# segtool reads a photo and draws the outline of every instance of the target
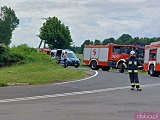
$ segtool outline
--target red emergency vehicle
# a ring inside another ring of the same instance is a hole
[[[111,69],[109,68],[114,68],[119,69],[119,72],[123,72],[122,66],[123,62],[131,56],[129,55],[131,50],[136,50],[137,48],[137,52],[139,51],[139,47],[137,47],[134,45],[122,45],[112,44],[108,44],[106,45],[84,45],[83,56],[83,61],[85,64],[90,66],[92,70],[98,70],[100,67],[103,71],[107,71]],[[140,53],[136,54],[139,55],[140,55]]]
[[[41,46],[43,42],[43,40],[41,40],[38,48],[37,47],[38,52],[43,52],[47,54],[48,55],[52,54],[51,53],[51,49],[44,47],[46,46],[45,42],[43,48],[41,48]]]
[[[40,52],[44,52],[48,55],[50,55],[51,51],[51,49],[45,48],[38,48],[39,53]]]
[[[149,45],[146,45],[145,47],[144,62],[143,66],[145,71],[148,71],[148,73],[151,77],[152,76],[158,77],[160,74],[160,41],[158,42],[154,42]]]

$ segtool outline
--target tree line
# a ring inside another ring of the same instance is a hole
[[[110,43],[117,44],[125,44],[134,45],[138,45],[143,46],[151,44],[149,43],[160,41],[160,37],[151,37],[153,38],[143,37],[144,38],[134,37],[134,39],[131,35],[127,34],[122,34],[118,39],[112,38],[114,37],[104,39],[103,41],[96,39],[94,41],[90,40],[85,40],[81,46],[72,46],[72,49],[77,53],[78,53],[82,54],[83,52],[84,45],[95,44],[95,45],[106,44],[112,44]]]

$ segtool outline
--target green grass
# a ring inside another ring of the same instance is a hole
[[[10,83],[26,83],[32,85],[42,84],[49,83],[53,83],[67,81],[79,79],[84,77],[86,74],[84,71],[76,69],[72,69],[75,67],[71,67],[65,68],[60,64],[57,65],[55,62],[47,61],[49,62],[44,62],[36,63],[38,62],[24,64],[22,65],[15,65],[10,67],[0,68],[0,87],[2,87],[6,86]],[[77,57],[82,60],[80,62],[80,67],[84,67],[89,68],[91,67],[85,65],[83,62],[82,54],[77,54]],[[109,70],[113,72],[118,72],[118,70],[114,69]],[[144,72],[139,72],[142,73]]]
[[[53,63],[48,62],[46,63],[30,63],[22,65],[17,65],[9,67],[1,68],[0,69],[0,84],[5,85],[4,83],[27,83],[33,85],[37,84],[52,83],[65,81],[78,79],[83,77],[87,74],[85,72],[80,70],[76,70],[72,68],[63,68],[63,66],[62,65],[58,65]]]
[[[88,68],[88,65],[85,65],[83,62],[83,54],[76,54],[76,55],[80,60],[80,67],[83,67]]]

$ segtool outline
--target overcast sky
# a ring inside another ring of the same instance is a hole
[[[160,0],[0,0],[0,7],[3,7],[5,5],[12,8],[15,11],[16,15],[20,20],[19,26],[13,33],[12,41],[11,45],[27,44],[32,47],[39,47],[40,39],[35,35],[39,35],[39,30],[42,26],[45,21],[43,18],[53,17],[56,16],[64,25],[69,27],[74,44],[74,45],[79,46],[86,40],[90,40],[94,41],[96,39],[103,41],[104,39],[112,37],[116,39],[123,34],[129,34],[133,37],[160,37]]]

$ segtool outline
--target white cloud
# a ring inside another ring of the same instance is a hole
[[[110,2],[119,3],[136,3],[143,2],[147,2],[147,0],[109,0]]]
[[[159,21],[160,17],[159,10],[160,12],[160,5],[159,0],[127,0],[129,1],[123,0],[75,0],[33,0],[32,1],[26,0],[15,0],[17,1],[9,0],[0,0],[1,6],[5,5],[11,7],[15,12],[17,16],[21,20],[20,23],[19,28],[14,31],[12,42],[12,45],[16,45],[24,43],[31,45],[29,46],[38,47],[40,39],[35,35],[39,34],[39,30],[42,25],[44,21],[40,18],[46,18],[56,16],[63,23],[70,28],[71,35],[73,39],[75,45],[79,46],[87,39],[93,40],[98,39],[103,40],[110,37],[119,38],[123,33],[127,33],[134,37],[159,37],[160,25]]]

